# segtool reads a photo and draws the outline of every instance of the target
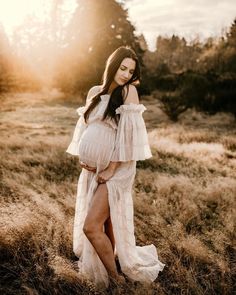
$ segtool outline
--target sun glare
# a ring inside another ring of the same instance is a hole
[[[51,0],[0,0],[0,34],[1,32],[2,26],[7,36],[12,49],[16,57],[20,57],[20,60],[24,61],[22,65],[23,73],[25,64],[27,64],[33,74],[43,76],[47,80],[47,74],[50,76],[57,58],[60,53],[60,51],[55,50],[61,45],[56,33],[59,26],[61,28],[66,25],[76,8],[77,4],[77,0],[63,0],[65,1]],[[56,28],[55,23],[58,10],[60,13],[60,24]]]
[[[45,4],[46,4],[44,0],[23,0],[19,1],[15,0],[10,0],[6,1],[2,0],[0,2],[0,20],[6,31],[8,35],[11,34],[14,29],[23,22],[27,15],[37,14],[37,18],[42,18],[45,8]]]
[[[22,24],[25,19],[28,15],[33,15],[39,20],[43,21],[52,8],[53,2],[55,0],[10,0],[4,1],[6,0],[0,0],[0,22],[3,26],[8,36],[11,35],[14,30],[18,25]],[[76,4],[76,0],[66,0],[63,4],[64,9],[70,12],[74,9]]]

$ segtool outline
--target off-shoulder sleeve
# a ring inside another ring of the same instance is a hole
[[[73,155],[79,155],[78,152],[78,148],[80,139],[83,133],[87,127],[89,125],[85,122],[84,118],[84,114],[87,108],[90,103],[91,99],[95,94],[99,92],[100,88],[100,86],[93,86],[88,92],[86,99],[86,105],[82,107],[80,107],[76,110],[79,116],[80,116],[75,127],[73,135],[72,140],[67,149],[66,152]]]
[[[120,114],[120,118],[117,131],[115,146],[112,156],[111,161],[117,161],[144,160],[148,158],[152,157],[151,151],[149,145],[147,132],[144,120],[142,114],[147,108],[142,104],[132,104],[122,105],[116,109],[116,113]]]
[[[86,109],[85,106],[84,107],[80,107],[76,110],[79,116],[80,116],[75,127],[73,135],[72,140],[67,149],[66,152],[73,155],[78,155],[78,148],[80,139],[84,131],[87,127],[87,125],[85,122],[84,117],[84,113]]]

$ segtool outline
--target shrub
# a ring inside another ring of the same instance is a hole
[[[178,116],[182,113],[188,109],[188,104],[185,98],[186,97],[181,96],[180,93],[175,91],[176,92],[168,92],[160,96],[159,99],[161,103],[161,108],[168,116],[171,120],[175,122],[178,120]]]
[[[180,84],[179,86],[180,96],[182,96],[183,100],[186,101],[189,107],[194,107],[199,110],[204,108],[206,101],[205,99],[207,95],[209,88],[209,82],[207,78],[204,75],[196,73],[190,72],[189,71],[180,76]]]

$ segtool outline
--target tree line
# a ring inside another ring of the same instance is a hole
[[[187,109],[194,107],[198,110],[213,114],[220,111],[224,111],[232,113],[236,117],[236,18],[224,37],[223,35],[219,40],[210,38],[205,42],[201,42],[198,40],[193,40],[191,44],[187,44],[186,40],[174,35],[170,38],[157,37],[157,49],[154,53],[146,51],[144,55],[144,60],[147,70],[146,92],[149,93],[156,90],[156,96],[158,100],[162,102],[162,107],[172,120],[176,121],[179,115]]]
[[[0,93],[11,91],[39,91],[47,81],[50,87],[55,87],[66,93],[85,93],[91,85],[99,84],[104,69],[106,57],[120,45],[130,45],[137,52],[141,65],[142,80],[139,90],[141,94],[153,94],[154,98],[161,102],[162,107],[172,120],[177,120],[180,113],[192,107],[212,114],[219,111],[225,111],[233,113],[236,117],[235,95],[236,91],[236,18],[225,35],[218,39],[209,38],[204,43],[196,39],[188,43],[184,38],[174,35],[170,37],[157,36],[156,49],[153,53],[148,50],[144,36],[136,34],[134,26],[129,19],[128,10],[124,8],[124,1],[106,0],[77,0],[77,5],[68,22],[64,22],[65,12],[62,7],[63,1],[55,1],[48,22],[44,26],[40,24],[33,18],[28,18],[25,24],[20,25],[13,35],[14,49],[10,44],[2,26],[0,29]],[[28,61],[22,59],[17,48],[24,48],[27,55],[33,56],[33,65]],[[34,69],[41,69],[41,73]]]

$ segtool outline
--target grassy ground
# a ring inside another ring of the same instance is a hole
[[[236,189],[236,127],[232,117],[222,113],[211,117],[190,110],[181,116],[177,124],[171,123],[158,107],[151,97],[145,97],[144,103],[148,109],[145,114],[153,155],[151,159],[137,163],[137,173],[134,187],[135,221],[136,240],[138,245],[155,244],[158,250],[159,258],[167,266],[151,286],[129,283],[124,287],[118,287],[107,290],[107,294],[233,294],[233,279],[236,269],[235,240],[234,231],[236,211],[235,201]],[[65,150],[69,143],[77,118],[76,109],[83,101],[75,97],[64,97],[55,91],[48,94],[12,94],[2,98],[0,103],[1,113],[0,127],[1,133],[0,183],[1,207],[0,247],[2,264],[0,294],[95,294],[92,284],[84,285],[78,277],[73,263],[76,259],[72,251],[72,229],[77,182],[80,171],[77,159],[66,154]]]

